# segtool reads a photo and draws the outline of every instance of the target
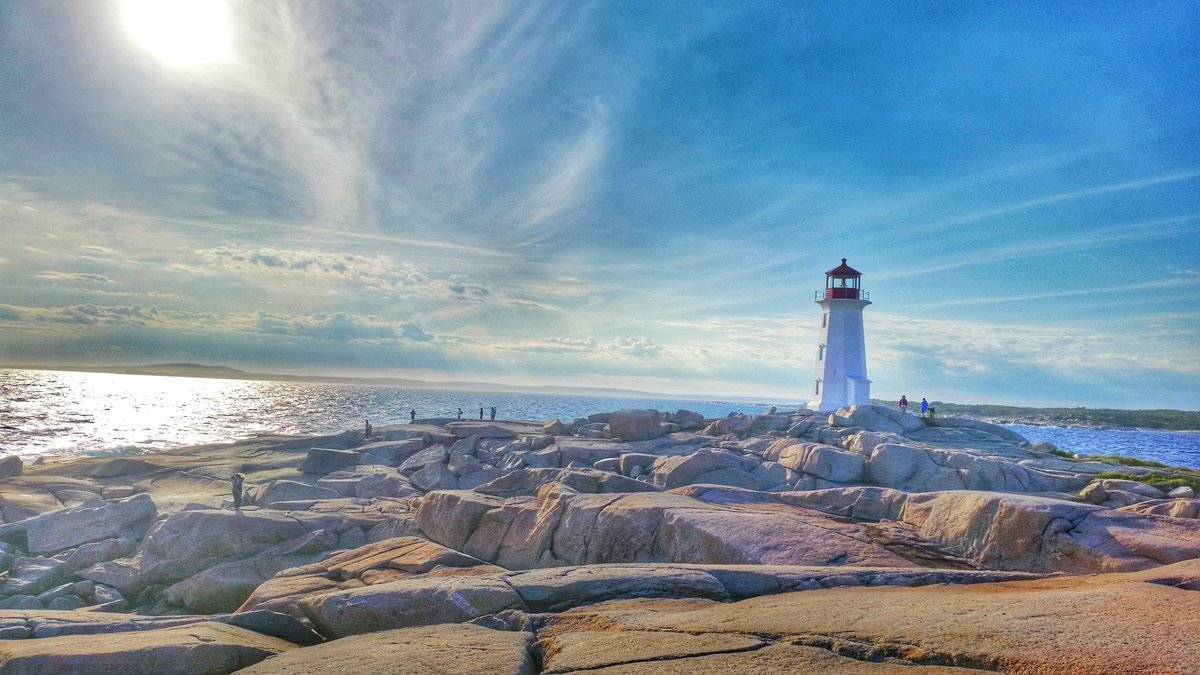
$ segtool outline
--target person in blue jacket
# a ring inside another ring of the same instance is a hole
[[[928,401],[923,397],[920,405],[922,417],[926,417],[929,410],[929,406]]]

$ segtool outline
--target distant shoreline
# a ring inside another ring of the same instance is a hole
[[[299,382],[421,389],[425,390],[587,396],[603,398],[630,398],[697,401],[767,407],[774,405],[786,408],[804,406],[802,401],[766,400],[761,397],[737,397],[710,395],[674,394],[612,388],[523,385],[468,381],[431,381],[385,377],[381,378],[260,373],[227,367],[185,363],[120,366],[56,366],[13,364],[0,365],[0,369],[106,373],[135,375],[263,381]],[[1044,408],[985,404],[960,404],[935,401],[930,403],[942,415],[964,416],[1004,424],[1111,430],[1138,430],[1200,432],[1200,412],[1165,409],[1130,410],[1105,408],[1055,407]],[[896,402],[871,399],[874,404],[893,406]]]

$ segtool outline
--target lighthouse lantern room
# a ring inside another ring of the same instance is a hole
[[[868,403],[870,395],[870,381],[867,377],[863,309],[870,304],[869,294],[861,288],[861,273],[847,265],[845,257],[840,265],[826,272],[825,288],[816,292],[814,300],[823,308],[816,355],[816,376],[811,390],[812,396],[807,408],[820,411],[833,411],[846,406]]]

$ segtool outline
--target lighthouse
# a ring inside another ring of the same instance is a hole
[[[869,403],[870,381],[867,377],[863,309],[870,304],[869,294],[861,289],[861,273],[847,265],[843,257],[840,265],[826,272],[825,288],[816,292],[815,301],[823,308],[816,352],[816,375],[811,388],[812,397],[807,407],[819,411],[833,411],[846,406]]]

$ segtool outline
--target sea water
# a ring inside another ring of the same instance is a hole
[[[498,419],[545,421],[556,418],[566,420],[621,408],[690,409],[711,418],[735,412],[754,414],[763,412],[766,405],[663,398],[623,398],[558,394],[477,392],[364,385],[217,379],[53,371],[0,369],[0,450],[25,456],[137,454],[176,447],[241,439],[264,433],[325,434],[360,428],[366,418],[376,427],[409,421],[409,410],[416,410],[418,417],[455,417],[461,407],[464,419],[478,419],[479,408],[497,407]],[[1079,454],[1120,454],[1200,469],[1200,432],[1068,428],[1014,424],[1009,426],[1034,442],[1045,441]]]

